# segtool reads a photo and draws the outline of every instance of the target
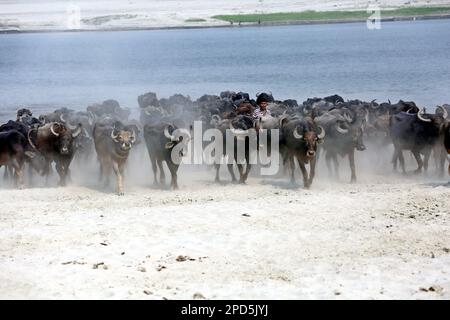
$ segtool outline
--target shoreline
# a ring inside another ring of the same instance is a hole
[[[223,28],[259,27],[264,27],[304,25],[323,25],[334,24],[357,23],[363,23],[367,21],[367,19],[327,19],[323,20],[302,20],[280,21],[253,23],[254,22],[237,24],[235,23],[212,24],[204,25],[193,25],[171,26],[149,27],[151,26],[133,27],[113,27],[109,28],[61,29],[40,29],[18,30],[16,29],[0,30],[0,34],[18,34],[41,33],[89,32],[109,32],[132,31],[145,31],[168,30],[179,30]],[[418,21],[427,20],[437,20],[450,19],[450,13],[446,14],[421,15],[407,16],[401,16],[385,17],[380,19],[381,22]]]

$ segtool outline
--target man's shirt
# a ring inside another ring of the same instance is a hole
[[[253,113],[253,118],[256,119],[257,119],[264,116],[270,116],[270,111],[267,109],[263,112],[260,108],[259,106],[258,109],[257,107]]]

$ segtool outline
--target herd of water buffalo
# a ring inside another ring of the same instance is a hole
[[[437,168],[442,175],[450,148],[450,105],[438,106],[433,113],[428,113],[413,102],[381,103],[356,100],[346,101],[338,95],[321,98],[311,98],[298,105],[296,100],[279,101],[274,99],[271,93],[260,93],[258,97],[265,96],[270,114],[259,117],[253,116],[258,104],[245,93],[226,91],[218,95],[205,95],[194,101],[189,97],[178,94],[160,99],[152,92],[139,96],[140,121],[129,119],[131,113],[129,109],[121,107],[117,101],[111,100],[89,106],[82,112],[64,108],[36,117],[25,107],[17,111],[17,117],[0,126],[0,166],[5,166],[5,179],[13,177],[18,188],[24,187],[24,167],[28,167],[30,178],[34,171],[48,178],[53,164],[60,178],[59,185],[64,186],[70,177],[69,167],[74,158],[84,161],[96,152],[100,168],[100,179],[107,186],[112,171],[116,174],[118,194],[123,194],[123,174],[130,151],[134,145],[145,143],[149,154],[156,184],[165,184],[163,162],[167,163],[171,176],[171,187],[177,188],[177,173],[179,165],[172,160],[171,153],[177,145],[190,135],[194,121],[200,121],[205,129],[212,128],[232,133],[232,139],[250,139],[249,132],[259,133],[266,129],[278,129],[277,141],[283,166],[290,169],[293,181],[296,160],[302,173],[304,186],[308,188],[314,180],[316,162],[320,154],[324,154],[330,174],[338,174],[338,155],[348,157],[351,170],[351,182],[356,181],[355,150],[365,151],[364,139],[378,139],[382,145],[394,145],[392,160],[395,171],[399,162],[401,169],[405,173],[404,149],[410,151],[417,162],[417,173],[428,169],[429,157],[433,154]],[[232,162],[227,164],[233,182],[245,182],[251,169],[248,154],[244,155],[247,163],[237,161],[236,150],[227,156],[235,159],[239,172],[239,180],[235,175]],[[216,163],[216,181],[219,181],[220,163]],[[310,165],[308,174],[305,164]],[[183,133],[175,136],[174,131]]]

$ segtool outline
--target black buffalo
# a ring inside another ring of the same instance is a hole
[[[339,167],[337,155],[348,156],[351,172],[351,182],[356,182],[355,153],[354,154],[355,149],[359,151],[364,151],[366,148],[363,141],[363,130],[365,122],[364,118],[353,118],[342,109],[335,109],[313,120],[317,123],[322,126],[325,130],[327,138],[323,144],[323,148],[326,153],[325,157],[328,169],[331,175],[331,161],[333,161],[336,176],[338,176],[338,167]]]
[[[157,171],[159,166],[160,175],[159,184],[164,185],[165,183],[165,175],[163,165],[165,161],[171,174],[171,187],[174,189],[178,189],[177,173],[179,166],[179,161],[173,161],[177,158],[181,160],[182,153],[180,155],[181,149],[177,155],[173,155],[175,147],[181,142],[186,143],[190,136],[189,131],[185,129],[180,129],[172,123],[148,124],[144,125],[144,137],[151,162],[154,178],[154,184],[158,185]]]
[[[53,162],[55,162],[55,167],[60,177],[59,186],[65,186],[67,182],[67,178],[70,178],[70,173],[69,168],[74,156],[76,150],[74,142],[77,136],[82,132],[82,128],[81,124],[74,130],[69,129],[66,125],[58,122],[52,122],[38,128],[31,129],[29,132],[28,139],[29,143],[45,157],[46,161],[46,165],[43,173],[48,176],[50,172],[50,167]]]
[[[133,128],[124,125],[120,122],[103,121],[96,123],[93,134],[94,138],[94,143],[100,165],[100,180],[103,180],[105,188],[109,185],[109,178],[111,174],[111,170],[113,170],[117,178],[117,192],[120,196],[124,194],[123,178],[124,170],[131,149],[136,140],[136,134]]]
[[[281,138],[280,149],[284,163],[288,162],[291,169],[291,183],[295,183],[294,174],[294,158],[297,159],[303,178],[304,187],[309,188],[313,181],[315,175],[315,171],[317,155],[317,145],[322,142],[325,136],[325,130],[321,127],[316,125],[312,118],[307,117],[303,119],[297,117],[291,118],[287,117],[281,119]],[[308,162],[310,166],[310,171],[309,176],[305,166]]]
[[[24,135],[20,132],[16,130],[6,131],[0,132],[0,166],[9,166],[13,168],[16,180],[16,184],[18,188],[23,188],[24,184],[23,173],[23,169],[26,158],[32,159],[36,157],[36,153],[30,150],[28,146],[27,140]]]
[[[396,169],[397,160],[399,160],[403,173],[406,172],[403,154],[403,150],[410,150],[416,159],[418,167],[414,173],[420,173],[423,169],[427,170],[428,166],[428,161],[433,147],[439,139],[442,126],[444,122],[442,115],[425,114],[424,109],[416,114],[405,112],[401,112],[390,117],[390,133],[394,146],[394,154],[393,159],[394,169]],[[424,154],[424,159],[421,158]]]

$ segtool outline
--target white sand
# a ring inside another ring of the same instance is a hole
[[[172,27],[195,26],[229,25],[227,22],[215,20],[212,16],[220,14],[237,14],[283,12],[296,12],[308,10],[324,11],[329,10],[366,10],[369,4],[375,4],[383,8],[396,8],[406,6],[450,6],[450,0],[413,0],[409,1],[401,0],[381,0],[375,1],[359,0],[349,1],[327,0],[314,1],[302,0],[297,1],[285,0],[149,0],[111,0],[89,1],[75,0],[71,1],[51,0],[0,0],[0,30],[67,30],[68,9],[74,6],[80,8],[82,22],[79,29],[100,30],[127,28]],[[187,22],[186,19],[205,19],[201,22]]]
[[[158,190],[148,187],[127,187],[125,197],[99,191],[95,187],[39,188],[22,190],[0,189],[0,299],[22,298],[79,299],[85,298],[190,299],[198,292],[208,299],[306,299],[314,298],[337,299],[450,299],[450,187],[444,183],[415,182],[409,178],[363,175],[359,184],[329,183],[319,178],[311,190],[289,188],[285,180],[250,178],[248,186],[212,184],[212,171],[183,176],[179,191]],[[176,261],[177,256],[186,256],[194,260]]]

